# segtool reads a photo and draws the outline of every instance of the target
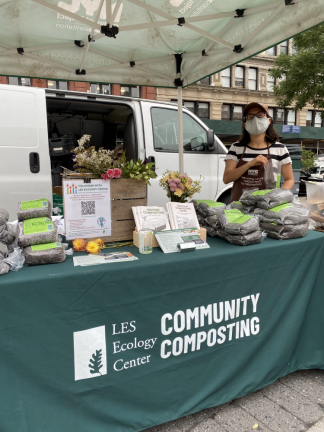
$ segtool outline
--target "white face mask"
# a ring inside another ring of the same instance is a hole
[[[258,135],[266,131],[269,126],[270,122],[269,118],[265,117],[259,119],[256,115],[252,120],[246,121],[245,126],[245,130],[252,135]]]

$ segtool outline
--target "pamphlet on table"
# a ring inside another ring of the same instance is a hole
[[[195,209],[193,203],[168,202],[167,205],[169,216],[170,221],[171,229],[175,230],[176,229],[182,229],[194,227],[198,229],[200,228]]]
[[[193,228],[189,228],[187,229],[181,229],[166,231],[158,231],[154,232],[156,240],[158,241],[159,245],[164,253],[169,253],[178,252],[177,246],[179,243],[190,242],[194,242],[196,246],[196,250],[205,249],[210,247],[203,239],[200,235],[197,229]]]
[[[87,266],[104,264],[120,262],[126,262],[131,261],[138,260],[138,258],[128,252],[115,252],[111,253],[103,253],[96,255],[91,254],[82,256],[74,256],[73,258],[74,266]]]
[[[139,231],[143,228],[143,223],[145,220],[145,226],[153,231],[170,230],[171,228],[169,223],[168,216],[166,212],[164,207],[152,206],[139,206],[135,207],[132,207],[132,209],[137,229]]]

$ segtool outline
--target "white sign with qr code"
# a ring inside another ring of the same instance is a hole
[[[64,212],[65,229],[66,239],[71,240],[78,238],[103,237],[111,235],[111,211],[110,188],[110,180],[91,179],[91,183],[85,183],[84,180],[75,180],[63,180]]]

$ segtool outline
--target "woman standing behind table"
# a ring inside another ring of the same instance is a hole
[[[243,111],[243,129],[241,139],[232,145],[226,157],[226,165],[223,180],[225,184],[234,182],[230,202],[239,200],[244,191],[250,189],[262,189],[280,187],[281,175],[284,181],[282,188],[288,189],[292,189],[294,185],[294,177],[292,167],[292,163],[287,147],[278,142],[279,137],[273,126],[268,108],[262,104],[255,102],[247,105]],[[266,180],[265,171],[267,171],[267,183]]]

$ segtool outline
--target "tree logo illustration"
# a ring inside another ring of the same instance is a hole
[[[92,354],[92,358],[88,361],[90,361],[90,364],[88,365],[90,369],[90,373],[93,374],[100,373],[98,374],[102,375],[100,371],[100,370],[103,366],[101,362],[102,358],[102,349],[98,350],[97,349],[95,354]]]

